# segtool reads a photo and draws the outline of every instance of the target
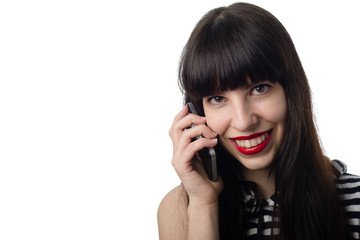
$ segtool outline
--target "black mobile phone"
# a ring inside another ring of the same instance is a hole
[[[202,150],[198,151],[198,153],[200,157],[206,171],[209,179],[212,181],[217,181],[218,177],[217,170],[216,153],[214,148],[203,148]],[[189,110],[189,113],[193,113],[194,114],[199,115],[193,103],[188,101],[187,105]],[[200,136],[193,140],[195,140],[200,138],[203,136]],[[194,128],[195,125],[190,126]]]

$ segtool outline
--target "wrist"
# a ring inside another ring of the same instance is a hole
[[[211,210],[212,209],[218,209],[218,201],[204,201],[196,199],[189,199],[189,203],[188,208],[191,209],[205,210],[207,209]]]
[[[215,194],[217,193],[213,191],[209,193],[207,192],[202,192],[197,194],[191,195],[193,194],[188,194],[189,204],[195,207],[199,207],[202,208],[202,207],[206,208],[213,207],[218,205],[218,194]]]

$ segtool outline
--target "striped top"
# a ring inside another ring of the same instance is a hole
[[[330,162],[341,175],[336,180],[336,187],[340,194],[340,198],[346,212],[349,228],[352,233],[353,239],[360,239],[360,176],[357,176],[346,173],[347,169],[345,164],[338,160],[334,160]],[[247,239],[269,239],[271,235],[279,235],[279,228],[272,229],[271,227],[273,222],[277,222],[280,220],[275,216],[273,220],[273,213],[275,205],[273,196],[267,200],[263,200],[260,204],[260,208],[255,209],[255,204],[254,193],[249,190],[244,190],[246,195],[244,200],[246,211],[250,213],[252,218],[248,224],[246,233],[248,237]]]

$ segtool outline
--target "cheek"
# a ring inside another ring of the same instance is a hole
[[[227,122],[225,118],[220,116],[219,115],[212,112],[206,112],[205,110],[205,116],[207,120],[207,125],[211,130],[220,135],[223,135],[227,129]],[[225,116],[227,115],[222,115]]]
[[[287,112],[287,108],[286,104],[280,103],[275,105],[271,108],[273,109],[272,111],[268,111],[268,114],[269,120],[275,123],[279,123],[280,124],[285,123]]]
[[[281,101],[277,102],[275,110],[273,114],[273,117],[276,122],[285,124],[287,115],[287,106],[285,96]]]
[[[271,101],[266,102],[266,104],[262,104],[260,108],[262,113],[261,115],[265,117],[267,121],[274,122],[272,123],[284,124],[286,120],[287,112],[287,106],[285,96],[280,96],[280,97],[272,99]]]
[[[219,119],[214,116],[208,114],[206,117],[207,120],[207,124],[209,128],[218,134],[220,134],[221,135],[223,127],[221,125],[221,121],[219,121]]]

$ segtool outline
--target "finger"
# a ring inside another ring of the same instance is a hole
[[[185,152],[189,152],[195,155],[195,153],[204,148],[211,148],[216,146],[218,142],[218,139],[216,138],[209,139],[207,138],[201,138],[197,140],[192,142],[186,146],[185,151]]]
[[[203,125],[207,122],[206,121],[205,117],[202,117],[194,114],[190,114],[175,122],[174,123],[172,127],[172,130],[174,134],[178,134],[178,135],[182,133],[184,129],[187,129],[197,125]]]
[[[192,140],[196,138],[202,138],[200,137],[211,138],[209,139],[217,137],[217,134],[214,132],[207,126],[203,124],[201,125],[197,125],[191,128],[185,129],[183,130],[181,138],[183,138],[187,140]]]
[[[189,110],[187,105],[185,105],[181,111],[175,116],[174,121],[175,122],[179,121],[181,119],[187,115]]]
[[[199,125],[207,123],[205,118],[195,114],[187,114],[187,107],[186,107],[178,114],[177,114],[174,120],[171,128],[169,132],[170,137],[177,137],[181,134],[184,129],[189,128],[194,124],[195,125]]]
[[[175,117],[173,121],[172,125],[169,132],[169,134],[171,137],[175,129],[175,127],[179,121],[187,115],[188,115],[188,106],[186,105]]]
[[[186,125],[182,127],[185,128],[189,126],[191,126],[191,124],[200,124],[204,123],[205,119],[205,117],[201,116],[191,113],[189,115],[189,109],[187,105],[175,116],[173,123],[175,123],[179,122],[183,125]],[[184,120],[183,120],[185,116],[190,116]]]
[[[199,136],[201,136],[207,138],[213,138],[217,137],[217,133],[216,133],[210,129],[207,125],[203,124],[201,125],[197,125],[192,128],[191,127],[192,131],[187,131],[191,129],[186,129],[186,132],[193,133],[191,134],[195,136],[192,136],[193,138]]]
[[[205,124],[206,122],[206,118],[204,116],[200,116],[192,113],[190,114],[189,114],[185,117],[181,119],[177,122],[177,127],[181,129],[183,129],[191,127],[193,125],[198,125]]]
[[[185,164],[185,165],[192,161],[192,160],[197,152],[205,147],[215,147],[218,141],[217,138],[209,139],[205,138],[201,138],[182,147],[178,146],[174,152],[172,161],[174,166],[174,163]]]
[[[210,147],[214,147],[216,146],[218,141],[217,138],[210,139],[204,138],[202,138],[188,144],[183,150],[176,152],[176,156],[174,158],[176,163],[178,160],[180,165],[182,163],[186,165],[190,162],[191,162],[197,152],[205,147],[210,148]]]
[[[173,139],[173,145],[174,149],[181,151],[187,147],[187,146],[190,142],[199,140],[200,138],[213,139],[217,137],[217,134],[215,133],[209,128],[205,125],[198,125],[192,128],[183,130],[181,134],[177,139]],[[201,148],[205,147],[207,146],[201,146],[203,147]]]

